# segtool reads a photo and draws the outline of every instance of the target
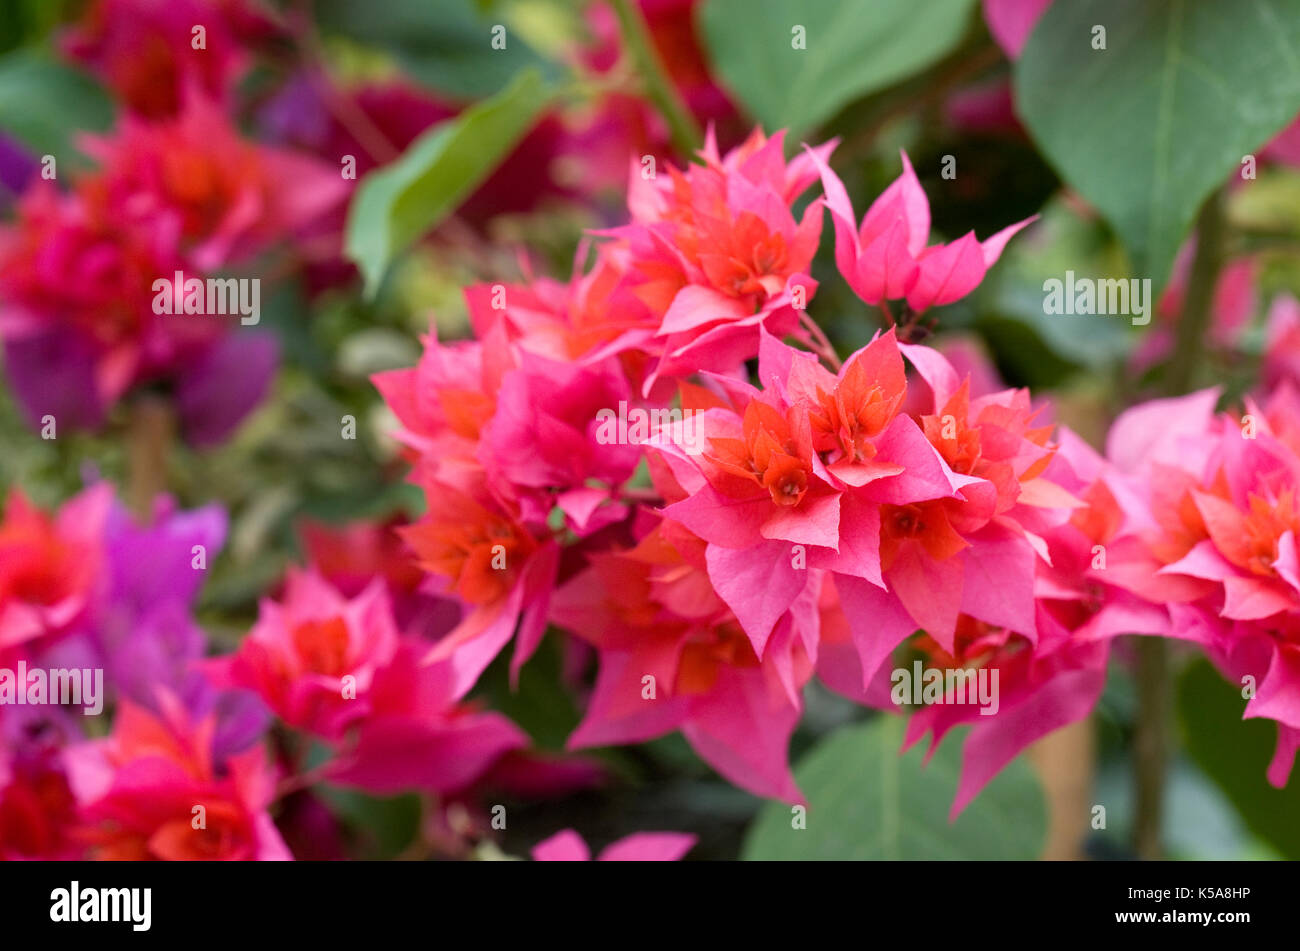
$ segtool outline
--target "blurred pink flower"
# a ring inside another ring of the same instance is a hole
[[[73,497],[53,516],[34,507],[18,489],[10,490],[0,527],[0,650],[44,637],[65,632],[88,611],[105,582],[104,532],[113,500],[111,487],[102,482]]]
[[[596,861],[678,861],[694,846],[697,840],[694,835],[679,833],[636,833],[610,844],[597,856]],[[566,829],[537,844],[531,852],[535,861],[588,861],[592,858],[588,847],[580,835],[572,829]]]
[[[63,35],[63,51],[93,69],[135,113],[152,118],[168,117],[178,111],[187,90],[198,90],[222,101],[250,62],[243,45],[273,33],[272,21],[249,0],[94,0],[77,23]],[[195,28],[202,26],[201,40]]]
[[[212,101],[200,96],[188,96],[176,117],[157,122],[144,122],[128,116],[113,136],[87,140],[86,150],[101,163],[102,170],[81,185],[111,208],[176,217],[189,258],[201,271],[213,270],[255,254],[270,244],[293,236],[344,201],[347,187],[338,168],[301,153],[254,143],[241,137],[223,111]]]
[[[274,777],[261,746],[217,761],[212,750],[215,722],[211,717],[193,721],[174,698],[160,697],[162,713],[157,716],[127,701],[119,706],[110,737],[77,745],[66,752],[73,791],[82,805],[83,833],[95,858],[106,860],[286,860],[292,858],[266,810],[274,796]]]

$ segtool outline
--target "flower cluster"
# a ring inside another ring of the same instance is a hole
[[[297,523],[299,563],[273,562],[270,590],[243,591],[234,632],[211,625],[209,568],[244,526],[217,503],[187,510],[163,494],[134,514],[99,477],[52,511],[12,489],[0,517],[0,859],[274,860],[355,855],[342,801],[411,797],[420,807],[406,856],[493,857],[503,799],[545,799],[594,788],[616,773],[593,749],[645,743],[676,732],[726,782],[762,798],[803,803],[788,754],[814,681],[859,705],[906,716],[904,747],[965,732],[954,818],[1028,745],[1089,715],[1101,697],[1116,636],[1172,637],[1203,651],[1249,700],[1244,713],[1279,725],[1269,781],[1287,783],[1300,738],[1300,303],[1282,293],[1271,304],[1259,390],[1225,413],[1218,388],[1127,408],[1099,451],[952,337],[925,344],[936,310],[971,296],[1032,217],[946,240],[932,235],[930,202],[908,156],[861,216],[831,164],[838,142],[795,146],[782,131],[744,130],[691,33],[694,0],[641,0],[643,38],[675,97],[673,130],[627,85],[611,8],[587,7],[588,38],[559,53],[593,87],[586,116],[561,116],[553,104],[432,235],[480,246],[494,217],[626,179],[625,206],[585,233],[567,278],[538,274],[523,256],[516,278],[467,286],[468,339],[429,330],[413,367],[364,372],[394,419],[399,466],[423,503],[377,522]],[[27,154],[12,222],[0,228],[0,333],[6,373],[28,424],[96,428],[141,388],[168,392],[190,445],[219,443],[263,396],[279,358],[274,338],[210,312],[211,285],[259,272],[281,253],[309,293],[357,277],[338,250],[352,175],[377,169],[468,103],[388,77],[346,85],[326,74],[315,37],[249,96],[252,63],[314,28],[310,19],[245,0],[95,0],[62,39],[63,53],[94,73],[122,106],[112,131],[76,142],[89,167]],[[1245,330],[1267,286],[1265,256],[1250,251],[1223,266],[1208,303],[1208,339],[1235,355],[1254,344]],[[541,741],[516,724],[504,691],[526,689],[545,643],[560,659],[556,685],[577,701],[560,739]],[[1197,238],[1179,253],[1152,327],[1126,367],[1139,376],[1181,348]],[[1015,57],[1051,0],[985,0],[991,35]],[[632,834],[597,852],[598,860],[681,860],[697,843],[693,833]],[[818,322],[839,302],[873,331],[843,360]],[[553,830],[530,850],[534,860],[590,860],[594,853],[574,829]],[[692,116],[710,123],[694,161],[670,164],[671,142],[690,142]],[[582,188],[552,175],[562,155],[585,176]],[[1285,134],[1266,157],[1286,161]]]
[[[783,136],[755,134],[725,155],[709,139],[696,164],[652,177],[632,168],[628,224],[601,231],[592,265],[562,284],[549,280],[470,287],[466,293],[477,339],[445,346],[431,336],[417,367],[379,375],[376,383],[398,418],[429,512],[404,534],[425,570],[466,606],[465,618],[432,650],[472,682],[514,634],[514,669],[534,651],[548,622],[596,648],[600,672],[571,748],[640,742],[677,729],[727,779],[761,795],[798,800],[786,749],[802,711],[802,689],[813,675],[859,701],[888,705],[889,659],[913,634],[936,666],[1001,670],[1003,702],[991,720],[954,706],[916,715],[912,736],[976,719],[973,745],[992,749],[964,779],[959,806],[1028,742],[1087,713],[1101,690],[1109,635],[1130,632],[1119,609],[1072,569],[1090,556],[1091,492],[1103,463],[1072,433],[1054,430],[1024,390],[976,392],[938,350],[905,342],[892,326],[841,364],[806,311],[818,286],[808,273],[821,236],[824,201],[836,226],[836,260],[849,285],[868,303],[903,299],[913,314],[969,294],[1023,221],[990,238],[927,247],[930,210],[909,163],[857,224],[843,186],[826,165],[833,143],[786,158]],[[820,179],[827,195],[797,207],[803,194]]]
[[[1296,425],[1300,397],[1287,381],[1258,400],[1248,400],[1243,414],[1216,413],[1217,389],[1135,406],[1115,421],[1107,447],[1115,470],[1107,479],[1107,495],[1113,514],[1111,546],[1122,553],[1107,569],[1122,586],[1168,614],[1168,634],[1198,643],[1228,678],[1239,683],[1248,701],[1244,716],[1271,718],[1279,725],[1277,749],[1267,777],[1276,787],[1286,785],[1300,740],[1300,534],[1300,431]]]
[[[37,429],[49,421],[75,428],[98,428],[113,405],[136,386],[170,386],[184,433],[196,446],[220,442],[262,397],[277,362],[275,339],[259,332],[230,333],[230,327],[260,320],[260,290],[242,312],[231,298],[229,274],[245,272],[256,257],[294,237],[342,203],[347,187],[337,170],[310,156],[246,140],[229,109],[229,90],[245,58],[234,40],[257,26],[230,3],[220,20],[200,16],[194,3],[153,5],[155,19],[136,9],[137,0],[98,3],[65,44],[68,52],[89,62],[122,94],[127,111],[110,135],[84,138],[78,145],[95,166],[90,172],[73,168],[70,156],[46,156],[18,201],[16,221],[0,230],[0,327],[8,376],[28,421]],[[196,288],[222,275],[222,300]],[[191,24],[206,23],[203,46],[191,46]]]
[[[351,540],[351,561],[325,556],[320,567],[291,571],[279,597],[263,602],[259,619],[235,652],[209,658],[210,640],[194,619],[194,602],[207,569],[224,542],[226,515],[216,506],[184,513],[159,497],[152,520],[142,525],[129,515],[106,483],[97,483],[51,514],[34,507],[20,494],[11,495],[0,528],[0,854],[3,858],[276,859],[292,857],[279,826],[293,834],[316,801],[295,799],[307,785],[322,781],[382,796],[415,790],[439,797],[427,835],[452,855],[491,830],[481,803],[489,791],[539,799],[591,786],[604,778],[598,765],[580,758],[559,759],[527,750],[530,740],[506,718],[463,699],[466,683],[451,662],[429,660],[430,632],[447,626],[444,600],[406,585],[410,571],[385,572],[389,534],[374,528],[368,553],[359,528],[335,535],[311,526],[307,551],[326,553]],[[87,674],[72,699],[54,692],[52,672],[36,704],[13,693],[30,690],[19,670]],[[297,761],[309,739],[321,742],[326,759],[311,769]],[[112,709],[112,733],[98,740],[88,717]],[[359,592],[352,581],[359,573],[369,579]],[[278,731],[291,731],[301,742],[289,743]]]

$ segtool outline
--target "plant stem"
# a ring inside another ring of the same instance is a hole
[[[1158,859],[1163,854],[1160,841],[1168,751],[1170,680],[1168,643],[1162,638],[1139,637],[1137,644],[1138,667],[1137,672],[1138,712],[1134,738],[1135,810],[1133,846],[1141,859]],[[1186,393],[1194,384],[1197,369],[1204,357],[1204,342],[1211,320],[1214,291],[1222,261],[1224,244],[1222,195],[1218,191],[1209,197],[1198,218],[1196,251],[1186,291],[1184,308],[1177,325],[1174,351],[1165,376],[1165,390],[1170,396]]]
[[[1176,328],[1175,346],[1165,380],[1166,392],[1171,396],[1186,393],[1192,387],[1199,362],[1203,359],[1204,340],[1211,321],[1214,291],[1222,261],[1224,242],[1223,228],[1224,219],[1221,193],[1217,192],[1209,197],[1199,216],[1196,231],[1196,250],[1186,290],[1184,307]]]
[[[842,366],[842,362],[838,357],[830,341],[822,329],[805,313],[801,313],[800,319],[801,323],[808,331],[813,340],[815,347],[814,352],[827,362],[831,370],[838,372]]]
[[[274,798],[278,800],[318,784],[326,780],[339,763],[332,759],[311,768],[294,774],[281,780],[276,787]]]
[[[128,467],[126,492],[128,504],[137,517],[146,520],[151,517],[155,497],[166,488],[166,469],[174,422],[171,408],[164,399],[151,395],[143,395],[132,405],[127,438]]]
[[[608,0],[618,21],[622,38],[638,69],[645,84],[647,94],[668,124],[673,144],[682,157],[689,159],[700,145],[702,137],[697,124],[683,102],[652,42],[648,27],[640,11],[631,0]]]
[[[1167,729],[1169,684],[1167,643],[1160,637],[1140,636],[1137,641],[1138,663],[1138,709],[1134,740],[1135,774],[1135,819],[1133,831],[1133,847],[1139,858],[1149,860],[1162,858],[1161,833],[1165,777],[1167,762]]]

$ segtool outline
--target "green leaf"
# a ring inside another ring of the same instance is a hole
[[[702,12],[703,33],[715,67],[727,87],[769,131],[787,127],[794,138],[830,118],[848,103],[920,72],[955,48],[970,23],[973,0],[812,0],[795,5],[782,0],[707,0]],[[803,27],[806,48],[796,48],[796,27]]]
[[[508,651],[499,657],[484,673],[476,689],[476,695],[484,696],[492,710],[502,713],[526,731],[539,749],[563,751],[567,739],[579,723],[580,716],[572,697],[563,682],[563,661],[557,636],[546,637],[532,658],[521,668],[517,686],[510,683]]]
[[[528,70],[497,95],[436,126],[417,139],[398,160],[364,177],[349,210],[345,249],[364,275],[367,295],[375,292],[394,257],[411,243],[434,227],[482,182],[529,130],[551,95],[537,73]]]
[[[1300,812],[1300,780],[1293,777],[1284,789],[1276,789],[1267,782],[1266,771],[1273,755],[1278,726],[1265,718],[1241,719],[1246,703],[1239,688],[1224,679],[1207,660],[1199,659],[1188,667],[1178,682],[1178,707],[1188,753],[1230,800],[1248,827],[1287,859],[1300,859],[1300,827],[1294,819]]]
[[[1036,141],[1064,178],[1102,211],[1127,244],[1137,276],[1150,278],[1157,293],[1166,283],[1175,254],[1206,197],[1238,169],[1245,155],[1253,153],[1300,112],[1300,0],[1243,0],[1234,4],[1210,0],[1090,0],[1054,3],[1038,23],[1015,69],[1015,90],[1019,111]],[[1106,27],[1106,49],[1093,49],[1094,26]]]
[[[359,3],[355,0],[319,0],[314,6],[315,18],[323,30],[390,52],[410,76],[433,90],[455,98],[476,99],[497,93],[519,72],[532,67],[548,74],[554,67],[503,22],[501,11],[486,10],[465,0],[386,0],[381,3]],[[506,26],[504,50],[492,48],[494,26]]]
[[[321,784],[313,788],[313,792],[326,803],[331,812],[351,828],[360,839],[358,846],[371,860],[389,860],[397,858],[415,839],[420,830],[421,808],[419,796],[408,794],[392,797],[376,797],[352,789]]]
[[[796,779],[808,800],[807,829],[792,829],[792,808],[784,803],[768,802],[750,830],[741,857],[751,860],[862,860],[1031,859],[1039,857],[1046,835],[1046,811],[1040,787],[1029,768],[1020,760],[1012,761],[951,824],[948,819],[959,772],[963,731],[948,737],[928,764],[924,765],[923,742],[901,756],[902,719],[883,715],[866,723],[843,727],[819,743],[795,770]]]
[[[84,132],[108,131],[114,120],[113,106],[103,88],[87,74],[60,64],[41,54],[23,50],[0,57],[0,130],[20,141],[38,155],[51,154],[61,162],[67,157],[74,162],[84,161],[74,147],[75,136]]]

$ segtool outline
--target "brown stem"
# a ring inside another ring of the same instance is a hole
[[[166,489],[168,452],[173,437],[174,423],[172,409],[165,399],[152,395],[143,395],[132,405],[127,439],[127,501],[132,511],[141,519],[148,519],[151,515],[155,497]]]

